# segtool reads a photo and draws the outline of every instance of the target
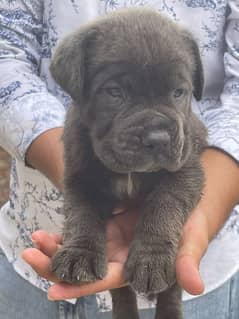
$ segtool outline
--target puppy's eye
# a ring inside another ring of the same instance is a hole
[[[175,89],[173,92],[173,96],[175,99],[182,98],[186,93],[186,91],[182,88],[177,88],[179,89]]]
[[[121,88],[119,87],[107,87],[109,88],[105,88],[105,90],[107,93],[108,94],[113,97],[116,98],[122,98],[123,96],[123,92]]]

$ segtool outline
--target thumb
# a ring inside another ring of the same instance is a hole
[[[189,218],[184,228],[183,236],[179,251],[177,256],[176,263],[176,268],[177,280],[181,287],[189,293],[193,295],[198,295],[203,293],[204,289],[204,284],[200,275],[199,271],[199,267],[200,261],[204,254],[208,246],[208,236],[207,221],[205,215],[200,211],[195,209]]]

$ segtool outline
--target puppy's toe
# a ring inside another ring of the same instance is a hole
[[[92,282],[102,278],[106,275],[107,267],[105,255],[98,252],[89,251],[81,248],[71,248],[69,247],[65,248],[63,247],[53,256],[51,269],[55,274],[58,279],[71,283],[88,282]]]
[[[155,294],[164,291],[175,283],[176,279],[174,261],[173,259],[168,258],[168,255],[160,254],[148,255],[144,253],[144,256],[136,250],[131,251],[125,266],[125,273],[126,279],[130,284],[138,293],[149,294]],[[143,248],[144,252],[150,251]],[[143,250],[141,246],[140,252]]]

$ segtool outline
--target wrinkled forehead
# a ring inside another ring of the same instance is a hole
[[[159,65],[168,65],[177,63],[187,65],[190,69],[192,66],[193,60],[189,49],[186,42],[183,37],[181,30],[170,24],[157,25],[157,23],[137,23],[133,24],[131,20],[127,20],[127,24],[125,21],[113,21],[118,23],[110,24],[108,21],[98,27],[98,32],[94,40],[90,43],[88,55],[89,61],[91,65],[97,67],[97,65],[122,63],[123,64],[131,64],[144,66]]]
[[[165,92],[171,89],[179,86],[191,89],[192,87],[192,77],[187,65],[181,61],[176,61],[166,64],[157,64],[141,65],[134,62],[130,63],[126,62],[108,63],[103,64],[96,68],[89,80],[91,85],[93,85],[93,89],[96,90],[107,82],[112,81],[122,85],[125,87],[130,86],[141,88],[141,91],[150,91],[155,88],[158,93],[161,89]]]
[[[144,38],[139,41],[128,42],[122,37],[117,40],[118,41],[112,40],[111,42],[108,38],[106,41],[96,41],[92,44],[91,49],[91,58],[90,60],[93,65],[111,63],[129,63],[141,65],[160,65],[164,64],[166,65],[178,62],[190,65],[190,56],[186,49],[183,45],[178,47],[172,44],[166,46],[153,40],[152,40],[151,44],[147,39],[147,44]]]

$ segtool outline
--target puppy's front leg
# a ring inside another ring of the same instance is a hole
[[[203,173],[199,164],[198,166],[194,165],[192,169],[189,167],[184,171],[183,169],[179,172],[171,174],[169,173],[160,179],[156,188],[150,193],[146,199],[141,212],[141,217],[136,228],[135,238],[131,245],[125,269],[126,273],[126,279],[137,292],[148,294],[156,294],[168,290],[172,292],[167,295],[173,295],[173,302],[167,300],[171,305],[171,310],[175,315],[171,317],[168,312],[169,307],[167,305],[163,306],[159,298],[159,304],[162,308],[157,310],[158,318],[163,319],[181,319],[182,317],[180,306],[181,301],[179,293],[175,293],[172,287],[176,284],[175,266],[175,262],[183,227],[188,215],[195,206],[200,197],[203,184]]]
[[[66,216],[63,233],[63,245],[53,257],[52,264],[52,270],[59,279],[72,283],[87,282],[91,282],[102,278],[106,275],[107,267],[107,263],[105,251],[105,222],[103,218],[101,218],[99,213],[100,207],[97,208],[81,197],[74,206],[68,205],[66,199],[64,207]]]
[[[163,194],[158,191],[154,191],[148,198],[143,209],[142,216],[136,231],[136,236],[130,248],[128,259],[126,263],[126,279],[137,292],[147,295],[154,295],[159,293],[165,293],[165,290],[172,289],[171,293],[167,294],[169,296],[174,294],[172,286],[176,283],[175,268],[175,261],[182,229],[185,218],[182,211],[182,206],[178,203],[168,194]],[[181,319],[181,300],[179,299],[172,302],[169,299],[161,308],[157,307],[157,319]],[[170,314],[175,314],[172,316],[168,316],[168,309],[170,309]]]
[[[126,263],[126,278],[138,293],[153,294],[163,291],[175,283],[175,260],[182,229],[185,218],[179,203],[168,194],[162,194],[158,191],[154,191],[148,198],[143,208],[142,215],[136,228],[135,237],[131,245],[129,252],[128,259]]]

